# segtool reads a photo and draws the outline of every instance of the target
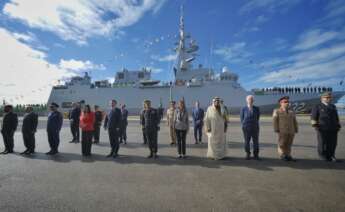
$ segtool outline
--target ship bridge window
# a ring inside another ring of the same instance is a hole
[[[62,108],[72,108],[72,102],[63,102],[62,104]]]
[[[118,79],[124,79],[124,73],[118,73]]]
[[[141,78],[139,79],[144,78],[144,73],[143,72],[139,72],[138,74],[138,78]]]

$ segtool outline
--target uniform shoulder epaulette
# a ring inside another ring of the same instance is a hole
[[[278,116],[278,113],[279,109],[274,109],[273,112],[273,117],[274,117]]]

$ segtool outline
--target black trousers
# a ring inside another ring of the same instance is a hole
[[[50,147],[52,151],[56,151],[56,152],[58,151],[58,147],[60,142],[59,131],[50,131],[48,130],[47,132],[48,136],[48,140]]]
[[[176,136],[177,140],[177,144],[178,154],[181,155],[181,154],[184,155],[186,154],[186,138],[187,130],[179,130],[175,129]]]
[[[250,148],[250,142],[252,139],[253,143],[253,150],[254,156],[258,156],[259,152],[259,129],[253,128],[242,128],[244,139],[244,146],[245,152],[249,154],[251,153]]]
[[[24,145],[28,151],[29,150],[30,152],[34,152],[35,150],[35,133],[29,132],[22,132],[23,137]]]
[[[100,132],[100,125],[94,125],[93,137],[95,142],[99,142]]]
[[[123,125],[121,128],[120,133],[121,134],[120,137],[120,141],[121,143],[124,139],[125,143],[127,140],[127,135],[126,131],[127,129],[127,125]]]
[[[145,130],[143,127],[142,131],[143,137],[143,143],[146,144],[147,144],[147,139]]]
[[[111,149],[111,153],[114,154],[118,154],[119,148],[120,147],[119,142],[119,132],[117,131],[112,130],[108,129],[109,141],[110,141]]]
[[[335,156],[335,152],[337,144],[337,136],[338,132],[336,131],[327,131],[319,130],[317,131],[318,147],[318,152],[320,156],[321,157],[326,159],[330,159],[330,158]]]
[[[87,155],[91,155],[92,140],[93,132],[94,131],[82,131],[82,140],[81,142],[82,146],[81,144],[82,150],[82,155],[87,156]]]
[[[202,125],[195,125],[194,128],[194,135],[195,141],[197,141],[201,142],[202,140]]]
[[[79,122],[74,122],[73,120],[70,124],[71,134],[72,132],[73,141],[79,141],[80,135],[79,126]]]
[[[3,139],[5,148],[5,150],[9,151],[13,151],[14,145],[14,140],[13,135],[14,137],[14,132],[2,132]]]
[[[153,153],[157,153],[158,149],[158,131],[156,130],[145,130],[145,132],[146,140],[147,140],[151,155]]]

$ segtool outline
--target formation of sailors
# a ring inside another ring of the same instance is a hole
[[[332,88],[330,87],[275,87],[271,88],[262,88],[261,91],[264,92],[279,94],[287,94],[304,93],[319,93],[328,92],[332,92]]]
[[[81,129],[81,143],[82,155],[87,157],[91,156],[92,143],[99,143],[100,129],[104,118],[103,128],[108,132],[110,147],[110,153],[106,156],[115,158],[119,156],[120,143],[127,143],[126,129],[128,124],[128,111],[123,103],[119,109],[116,100],[110,100],[111,110],[107,113],[102,112],[96,104],[93,111],[90,105],[82,103],[74,103],[72,109],[69,114],[70,126],[72,137],[71,143],[78,143],[80,139],[79,128]],[[229,111],[220,97],[214,97],[206,112],[201,107],[197,100],[191,114],[194,131],[195,144],[202,143],[202,130],[204,129],[208,139],[207,157],[216,160],[225,158],[227,154],[227,145],[226,138],[229,121]],[[321,102],[313,107],[311,115],[311,125],[315,128],[318,142],[318,152],[321,158],[327,161],[338,161],[335,156],[335,152],[337,144],[337,135],[341,127],[336,107],[332,103],[332,93],[327,91],[320,94]],[[292,156],[292,146],[295,135],[298,131],[298,125],[295,113],[289,109],[289,97],[285,96],[278,99],[279,107],[273,111],[273,131],[278,134],[278,153],[281,160],[288,161],[296,161]],[[244,141],[245,159],[261,160],[259,154],[260,108],[254,105],[254,96],[250,95],[246,97],[247,105],[240,110],[240,118]],[[189,115],[183,99],[178,102],[177,107],[175,101],[171,101],[166,115],[170,138],[172,147],[176,145],[178,158],[186,158],[186,137],[190,129]],[[162,116],[162,110],[153,108],[150,100],[145,100],[140,115],[140,123],[143,135],[143,143],[148,145],[149,153],[148,158],[158,158],[158,133]],[[59,105],[51,102],[47,125],[47,133],[50,151],[45,154],[52,155],[57,154],[60,141],[60,132],[63,122],[63,115],[58,111]],[[35,153],[35,135],[38,123],[38,116],[31,106],[27,106],[25,115],[23,119],[22,132],[24,144],[27,149],[20,154],[30,155]],[[1,154],[13,153],[14,143],[13,137],[18,125],[18,118],[11,105],[5,105],[1,131],[3,138],[5,149]],[[252,141],[253,145],[252,152],[250,146]]]

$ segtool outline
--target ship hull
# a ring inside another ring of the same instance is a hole
[[[257,95],[246,91],[240,87],[231,87],[220,84],[209,84],[211,85],[200,87],[193,87],[177,86],[172,88],[168,87],[154,87],[150,88],[128,87],[106,88],[91,88],[88,86],[72,86],[66,89],[53,89],[48,100],[48,104],[55,102],[62,106],[61,110],[65,112],[69,110],[72,102],[76,102],[84,100],[86,104],[95,105],[99,105],[104,111],[109,109],[109,100],[116,99],[119,104],[125,104],[130,114],[138,114],[142,107],[142,102],[146,99],[151,100],[153,107],[158,107],[160,103],[166,108],[168,106],[170,99],[177,101],[181,99],[185,100],[187,108],[191,109],[197,99],[200,103],[201,107],[205,108],[210,105],[213,97],[218,96],[224,100],[224,104],[228,106],[232,114],[238,114],[241,108],[246,105],[245,99],[247,95],[254,95],[256,105],[260,107],[262,113],[272,113],[273,109],[278,106],[277,101],[281,96],[290,96],[291,107],[296,111],[300,113],[309,113],[313,105],[317,104],[320,100],[319,93],[293,93],[265,94]],[[333,92],[334,102],[337,102],[344,94],[344,92]]]

